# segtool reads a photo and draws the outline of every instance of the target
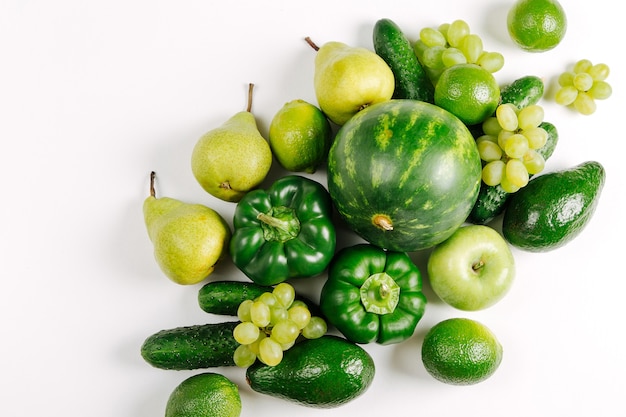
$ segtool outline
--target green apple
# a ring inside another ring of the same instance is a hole
[[[512,285],[515,275],[515,265],[514,258],[509,246],[500,233],[488,226],[482,225],[471,225],[460,227],[446,240],[435,247],[429,257],[427,263],[427,267],[430,283],[433,290],[444,302],[460,310],[473,311],[484,309],[497,303],[508,291]]]

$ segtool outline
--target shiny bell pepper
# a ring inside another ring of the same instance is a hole
[[[277,180],[267,190],[257,189],[247,193],[238,203],[235,210],[233,224],[234,229],[229,248],[234,263],[252,281],[262,285],[274,285],[291,278],[301,278],[319,275],[326,269],[334,254],[336,243],[336,233],[332,219],[332,202],[326,189],[319,182],[297,175],[288,175]]]
[[[358,244],[343,249],[336,254],[329,267],[327,280],[323,285],[320,297],[320,307],[328,322],[335,326],[347,339],[360,344],[375,342],[384,345],[402,342],[413,335],[419,321],[423,316],[427,300],[422,291],[422,280],[420,271],[407,254],[403,252],[388,251],[370,244]]]

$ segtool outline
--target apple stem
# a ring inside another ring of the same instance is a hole
[[[155,197],[156,193],[155,192],[155,185],[154,187],[155,179],[155,175],[156,175],[154,171],[153,170],[150,174],[150,195],[151,197]]]
[[[484,261],[482,259],[476,262],[472,265],[472,270],[476,272],[477,271],[483,268],[485,265]]]
[[[248,90],[247,107],[246,111],[249,112],[251,112],[252,102],[253,91],[254,85],[253,83],[249,83]]]
[[[311,38],[307,36],[306,38],[305,36],[305,41],[316,51],[318,51],[319,50],[319,46],[314,43]]]

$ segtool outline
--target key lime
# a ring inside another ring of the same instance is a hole
[[[509,10],[507,17],[507,29],[512,40],[523,49],[530,52],[543,52],[555,48],[561,41],[565,35],[567,27],[567,20],[565,12],[560,3],[556,0],[517,0]]]
[[[174,389],[169,398],[166,407],[165,417],[239,417],[241,413],[241,399],[237,385],[221,374],[207,372],[194,375],[186,379]]]
[[[483,381],[490,377],[500,365],[502,358],[502,346],[491,331],[484,325],[474,320],[463,318],[451,318],[438,323],[429,330],[424,339],[422,347],[422,361],[428,373],[436,379],[447,384],[458,385],[472,385]]]
[[[303,100],[298,99],[286,103],[275,115],[269,127],[269,142],[274,155],[283,168],[289,171],[313,173],[320,164],[326,159],[331,141],[331,127],[326,117],[319,108]]]
[[[460,64],[447,68],[440,76],[435,87],[434,101],[436,105],[447,110],[456,116],[467,125],[474,125],[480,123],[493,114],[500,101],[500,88],[494,76],[487,70],[475,64]]]

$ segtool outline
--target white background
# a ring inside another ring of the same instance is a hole
[[[197,371],[165,371],[149,367],[138,354],[144,338],[161,329],[224,320],[200,311],[196,299],[200,285],[183,287],[170,282],[157,267],[144,226],[141,207],[148,192],[149,171],[157,171],[157,194],[205,204],[219,211],[230,223],[234,205],[211,197],[194,181],[189,164],[192,148],[199,137],[245,107],[247,83],[256,83],[253,111],[264,136],[275,111],[295,97],[316,103],[312,84],[314,52],[302,39],[307,35],[320,44],[332,40],[372,48],[371,29],[378,18],[391,17],[413,41],[421,28],[464,18],[483,39],[486,50],[503,52],[507,64],[495,76],[502,85],[524,75],[540,75],[547,86],[543,102],[547,120],[559,128],[560,142],[546,170],[567,168],[590,159],[602,162],[608,176],[595,216],[580,236],[566,247],[542,255],[515,251],[518,278],[506,298],[486,311],[469,313],[456,310],[437,300],[425,282],[429,305],[413,339],[395,346],[364,345],[376,360],[377,374],[365,395],[339,409],[319,411],[254,393],[245,383],[243,369],[216,369],[240,385],[244,416],[335,416],[356,415],[433,416],[624,415],[623,293],[626,289],[623,268],[624,202],[626,171],[623,161],[624,62],[620,48],[624,38],[618,2],[562,0],[570,21],[566,38],[555,50],[540,54],[525,53],[513,45],[506,33],[505,14],[512,1],[324,1],[308,2],[116,0],[84,1],[3,0],[0,4],[0,263],[2,282],[0,293],[0,416],[30,416],[151,417],[163,415],[167,398],[176,385]],[[448,386],[432,379],[421,365],[420,348],[426,330],[449,316],[479,319],[495,332],[505,349],[502,365],[489,380],[471,387]],[[554,104],[555,77],[581,57],[610,64],[613,95],[591,116],[582,116]],[[229,261],[225,261],[210,279],[246,279]],[[316,299],[323,277],[294,283],[300,291]],[[427,253],[418,253],[414,259],[424,271]],[[276,164],[265,185],[283,173]],[[342,246],[357,239],[344,234],[339,241]],[[325,183],[324,170],[312,176]]]

